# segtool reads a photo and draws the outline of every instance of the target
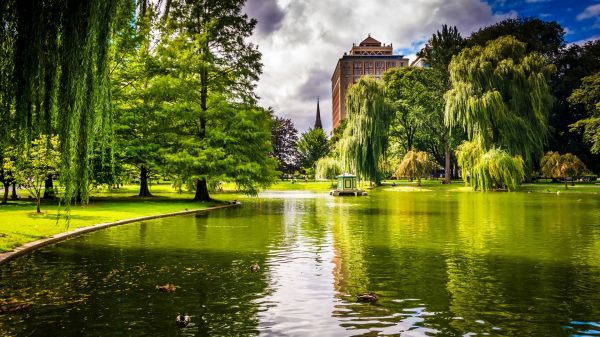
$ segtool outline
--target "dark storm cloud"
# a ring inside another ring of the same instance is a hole
[[[258,23],[256,29],[256,33],[261,36],[265,36],[278,30],[285,15],[285,14],[277,4],[276,0],[248,0],[244,7],[244,12],[248,14],[249,16],[257,19]]]
[[[331,93],[331,86],[330,88],[332,74],[328,71],[321,69],[314,69],[314,68],[309,71],[308,75],[308,79],[300,86],[297,93],[297,97],[301,100],[306,101],[316,101],[317,97],[319,97],[322,99],[326,99],[330,97]]]

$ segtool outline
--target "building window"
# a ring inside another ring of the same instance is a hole
[[[373,74],[373,62],[365,62],[365,74]]]
[[[395,62],[387,62],[387,67],[388,69],[394,67],[395,67]]]
[[[375,73],[376,75],[380,75],[383,74],[384,70],[384,68],[385,62],[382,61],[378,62],[380,61],[376,62],[375,63]]]
[[[357,75],[362,75],[362,63],[360,62],[354,62],[354,74]]]
[[[350,63],[348,62],[344,62],[342,67],[344,75],[345,74],[349,74],[350,72]]]

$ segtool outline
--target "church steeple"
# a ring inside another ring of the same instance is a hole
[[[319,102],[319,97],[317,100],[317,108],[315,124],[314,125],[314,129],[318,129],[316,128],[322,129],[322,125],[320,113]]]

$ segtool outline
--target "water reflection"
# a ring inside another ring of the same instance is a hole
[[[30,301],[33,305],[26,311],[0,314],[0,336],[121,336],[154,335],[158,336],[251,335],[321,336],[376,335],[413,336],[599,336],[600,322],[600,198],[592,194],[588,197],[499,193],[397,193],[374,192],[367,198],[334,198],[324,194],[300,193],[271,193],[245,201],[245,207],[199,215],[157,220],[108,229],[55,245],[14,261],[0,269],[0,302],[13,298]],[[174,325],[174,316],[181,311],[189,311],[193,323],[183,330]],[[378,303],[356,303],[356,295],[371,290],[380,296]],[[158,293],[154,286],[171,282],[179,287],[174,294]],[[250,273],[249,266],[256,261],[262,266],[259,273]]]

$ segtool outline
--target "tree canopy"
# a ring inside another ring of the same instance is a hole
[[[411,179],[417,179],[417,186],[421,186],[421,179],[430,175],[436,167],[435,162],[430,157],[428,153],[423,151],[417,151],[411,150],[406,153],[394,174],[397,178],[404,177],[408,177]]]
[[[470,46],[478,45],[484,46],[489,42],[495,40],[500,37],[509,35],[513,36],[518,40],[525,43],[526,53],[537,52],[548,58],[554,58],[565,45],[564,35],[565,31],[560,24],[554,21],[544,21],[538,18],[530,17],[520,17],[516,18],[509,18],[492,25],[484,27],[473,33],[467,41]]]
[[[349,88],[346,97],[346,108],[348,115],[348,121],[343,137],[340,141],[340,151],[344,166],[361,178],[372,181],[379,185],[383,176],[379,167],[380,161],[384,158],[388,145],[388,134],[389,126],[393,116],[393,112],[386,100],[386,90],[383,82],[370,77],[363,77]]]
[[[450,64],[450,77],[453,88],[446,93],[445,121],[448,126],[462,126],[471,139],[479,135],[484,151],[494,148],[502,148],[512,155],[521,155],[529,166],[541,155],[548,133],[547,116],[553,102],[548,80],[556,68],[548,63],[538,52],[526,53],[526,45],[511,36],[504,36],[488,43],[485,47],[479,46],[464,49]]]
[[[298,132],[294,126],[293,122],[289,119],[273,116],[272,117],[272,125],[271,129],[273,150],[273,155],[279,162],[279,171],[290,174],[298,170],[300,165],[299,160],[299,156],[297,148],[298,136]]]
[[[587,117],[580,120],[572,125],[573,128],[584,128],[584,139],[591,144],[591,153],[600,154],[600,71],[594,74],[583,78],[582,81],[582,85],[574,91],[568,99],[571,104],[579,104],[583,106],[587,114]]]
[[[576,156],[570,153],[567,153],[561,156],[558,152],[548,151],[542,159],[540,165],[540,171],[543,176],[547,177],[564,179],[565,189],[568,189],[568,178],[574,179],[584,173],[587,169],[583,162]]]
[[[297,143],[297,148],[300,162],[303,168],[306,169],[313,170],[314,174],[315,165],[318,160],[328,155],[330,151],[329,145],[326,133],[320,128],[311,129],[304,132]]]
[[[483,151],[480,137],[472,141],[464,141],[457,149],[457,157],[459,165],[462,170],[463,180],[471,185],[474,190],[481,190],[486,191],[496,189],[505,189],[512,191],[517,190],[525,176],[524,166],[524,162],[521,156],[512,156],[504,150],[500,149],[494,147],[487,151]]]
[[[316,177],[323,179],[327,179],[332,180],[342,173],[342,167],[340,161],[336,159],[327,156],[320,159],[316,162],[316,168],[315,173]]]

